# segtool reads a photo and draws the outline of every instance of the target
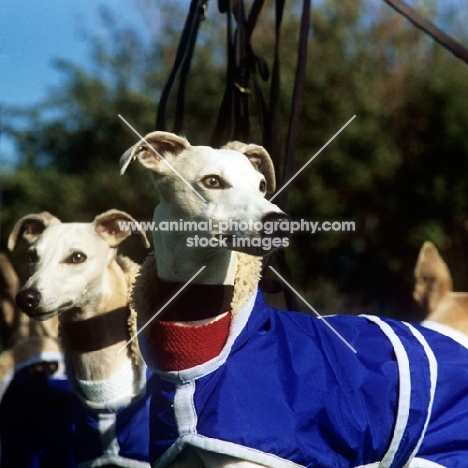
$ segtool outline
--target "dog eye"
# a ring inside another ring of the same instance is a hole
[[[205,187],[212,189],[222,189],[226,187],[225,183],[219,176],[215,175],[208,175],[202,179],[202,183],[203,183]]]
[[[70,263],[75,264],[82,263],[86,261],[87,257],[84,253],[77,251],[75,252],[73,252],[65,261],[65,263]]]
[[[37,263],[38,261],[38,257],[37,253],[33,248],[32,250],[28,250],[27,255],[27,262],[31,264],[32,263]]]
[[[259,189],[262,193],[266,192],[266,182],[267,181],[263,180],[260,182]]]

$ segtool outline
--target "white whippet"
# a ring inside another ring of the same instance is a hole
[[[154,226],[153,237],[158,277],[169,282],[184,283],[203,267],[193,283],[208,285],[233,285],[239,270],[237,251],[261,257],[270,253],[285,242],[287,234],[280,232],[279,224],[290,220],[278,207],[265,199],[265,194],[275,191],[275,176],[272,162],[265,149],[257,145],[232,142],[220,149],[203,146],[191,146],[185,138],[166,132],[153,132],[124,154],[121,159],[121,174],[134,159],[150,170],[155,185],[160,195],[160,202],[154,212]],[[187,468],[210,467],[225,468],[230,467],[243,468],[264,466],[259,464],[205,450],[188,448],[169,466]],[[225,316],[225,310],[218,316],[190,316],[195,307],[189,306],[187,313],[178,309],[176,325],[197,327],[214,322]],[[193,224],[190,230],[164,231],[160,226],[184,226],[184,221],[199,223],[197,228]],[[244,278],[246,283],[252,281],[255,285],[259,275],[260,261],[250,270],[251,278]],[[151,317],[140,314],[138,322],[142,325]],[[195,299],[188,300],[198,302],[204,299],[199,293]],[[205,304],[210,305],[209,291]]]
[[[150,414],[150,451],[153,468],[269,467],[274,468],[361,467],[396,467],[463,466],[468,456],[468,374],[466,370],[468,350],[451,339],[420,326],[372,316],[353,317],[338,315],[323,321],[305,314],[285,312],[266,305],[257,287],[261,268],[261,256],[283,243],[283,224],[289,224],[283,212],[263,197],[274,188],[273,167],[266,151],[258,146],[233,142],[220,149],[190,145],[186,139],[166,132],[152,132],[122,156],[122,171],[134,159],[150,170],[161,200],[154,213],[155,258],[147,259],[135,284],[133,300],[141,328],[139,338],[143,356],[160,381],[152,394]],[[197,243],[193,232],[169,232],[170,223],[211,222]],[[343,335],[354,353],[331,333],[325,322]]]
[[[279,223],[289,219],[278,207],[265,199],[265,194],[275,191],[275,178],[273,165],[267,152],[259,145],[232,142],[218,150],[205,146],[191,146],[186,139],[167,132],[154,132],[126,152],[121,158],[122,174],[131,162],[136,159],[151,172],[152,177],[162,200],[155,209],[153,218],[156,228],[162,223],[175,223],[183,226],[184,221],[196,222],[208,228],[200,230],[176,230],[169,232],[159,229],[152,231],[159,277],[173,281],[187,281],[202,266],[206,266],[197,278],[196,283],[215,284],[233,284],[236,258],[235,251],[264,256],[282,245],[278,242],[260,242],[264,239],[277,237]],[[208,244],[196,243],[195,235],[206,237]],[[271,229],[267,232],[262,228],[267,222]]]
[[[102,459],[120,466],[148,466],[119,458],[119,449],[110,434],[115,429],[115,419],[111,421],[107,413],[112,410],[116,411],[129,405],[145,389],[145,369],[136,341],[123,352],[117,353],[136,331],[136,316],[129,305],[132,286],[140,267],[125,256],[118,255],[117,248],[132,232],[121,228],[122,222],[135,221],[128,213],[116,210],[110,210],[99,215],[90,223],[63,223],[47,212],[25,216],[16,223],[9,239],[9,246],[12,250],[23,236],[31,245],[27,253],[31,276],[17,295],[18,306],[33,319],[41,321],[59,315],[59,334],[66,358],[70,383],[87,407],[97,411],[102,416],[98,425],[102,433],[104,452]],[[145,247],[149,246],[145,233],[140,231]]]

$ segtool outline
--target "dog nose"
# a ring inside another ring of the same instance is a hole
[[[41,297],[40,293],[34,289],[29,288],[19,292],[16,296],[16,301],[17,305],[23,312],[28,313],[33,311],[38,305],[40,301]]]
[[[268,237],[272,238],[279,237],[287,237],[289,233],[289,224],[291,220],[289,216],[284,213],[280,212],[270,212],[263,217],[261,221],[263,226],[262,237]]]

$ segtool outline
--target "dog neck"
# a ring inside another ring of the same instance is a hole
[[[61,331],[65,338],[69,350],[73,353],[81,354],[99,351],[109,347],[120,343],[127,338],[129,333],[126,324],[129,314],[129,310],[128,306],[123,306],[85,319],[65,320],[61,320]],[[80,315],[81,309],[70,312],[76,316]],[[106,330],[112,330],[112,333],[107,333]]]
[[[183,323],[187,322],[188,325],[199,325],[207,323],[212,319],[230,310],[234,291],[234,285],[224,285],[190,284],[161,280],[160,277],[156,286],[154,299],[156,304],[159,304],[161,308],[157,319],[166,321]]]
[[[197,350],[201,360],[213,357],[213,353],[219,352],[223,345],[222,332],[225,339],[237,315],[255,291],[260,277],[262,259],[238,252],[236,270],[231,302],[228,308],[231,312],[227,316],[223,314],[201,321],[194,321],[190,313],[191,309],[189,301],[185,304],[187,309],[183,311],[184,324],[180,328],[195,328],[199,330],[174,330],[172,326],[173,322],[166,321],[158,330],[157,320],[152,320],[154,314],[161,309],[161,299],[160,289],[165,287],[165,283],[159,278],[154,255],[150,254],[143,264],[134,286],[133,297],[133,305],[138,317],[138,322],[141,327],[148,323],[143,332],[151,352],[156,356],[161,356],[161,352],[165,354],[166,363],[170,361],[169,367],[177,360],[179,366],[182,359],[186,362],[185,357],[180,357],[180,353],[190,357],[190,346],[198,340],[200,331],[205,343],[202,350]],[[160,348],[155,336],[163,336],[165,349]],[[183,340],[186,346],[181,350],[173,340]],[[202,328],[209,324],[211,329]],[[214,328],[210,326],[219,321]],[[225,308],[221,305],[218,310]],[[189,365],[196,365],[192,361]],[[205,294],[209,300],[209,295]]]
[[[132,302],[138,318],[139,325],[142,326],[153,317],[156,312],[161,308],[160,295],[160,289],[166,286],[161,281],[154,254],[150,254],[141,267],[140,273],[137,278],[133,289]],[[234,320],[237,314],[247,302],[256,289],[260,279],[262,260],[261,258],[242,253],[237,253],[236,269],[232,299],[230,306],[230,310]]]
[[[449,292],[435,310],[429,314],[426,320],[428,320],[442,323],[460,331],[468,335],[468,293],[458,292]]]
[[[132,325],[131,318],[132,312],[129,307],[131,280],[134,276],[131,272],[134,264],[123,257],[119,257],[110,266],[103,276],[103,289],[109,291],[98,304],[81,308],[75,308],[60,314],[60,336],[64,350],[71,362],[77,379],[88,381],[102,381],[108,379],[130,362],[135,365],[137,360],[134,347],[130,347],[121,353],[117,352],[129,339],[136,330],[136,323]]]
[[[224,285],[188,284],[164,281],[158,278],[156,289],[155,302],[162,307],[157,319],[149,325],[155,345],[155,350],[160,368],[164,370],[177,371],[200,365],[217,356],[223,348],[229,334],[231,317],[230,313],[234,290],[234,286]]]
[[[160,370],[179,371],[203,364],[219,355],[223,348],[229,335],[230,324],[231,320],[231,314],[227,312],[211,319],[208,323],[195,326],[189,326],[180,324],[170,321],[164,321],[156,320],[150,325],[151,329],[150,331],[151,335],[154,339],[154,349]]]
[[[203,268],[193,281],[198,284],[224,284],[233,285],[234,281],[237,263],[237,256],[235,252],[214,247],[189,246],[189,238],[194,239],[197,234],[196,232],[176,231],[159,231],[154,231],[153,236],[156,260],[159,277],[164,280],[184,283],[190,280],[199,270]],[[163,221],[169,223],[173,222],[178,223],[180,219],[175,217],[171,212],[169,205],[163,201],[155,208],[154,220],[157,224]]]

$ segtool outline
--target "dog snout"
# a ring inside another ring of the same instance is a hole
[[[288,235],[289,231],[289,224],[291,220],[289,216],[284,213],[280,212],[270,212],[263,217],[261,221],[263,226],[262,233],[262,237],[269,237],[273,238],[278,237],[284,237]]]
[[[24,312],[28,314],[34,311],[38,306],[41,299],[41,294],[36,289],[29,288],[19,292],[16,296],[16,302],[18,307]]]

